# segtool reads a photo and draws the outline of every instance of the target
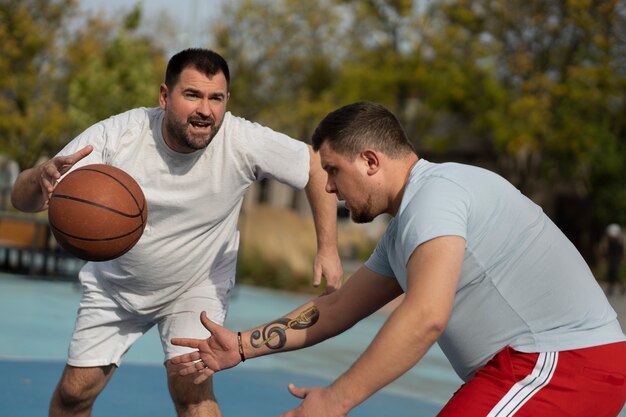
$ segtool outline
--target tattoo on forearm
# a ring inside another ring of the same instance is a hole
[[[259,348],[264,345],[271,349],[279,349],[285,346],[287,339],[286,330],[291,329],[300,330],[313,326],[319,319],[320,314],[318,307],[311,306],[299,314],[296,318],[292,319],[285,317],[275,320],[264,327],[262,331],[256,330],[251,333],[250,340],[251,345],[255,348]]]

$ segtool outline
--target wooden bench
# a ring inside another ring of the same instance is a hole
[[[11,272],[46,275],[51,274],[66,275],[67,271],[63,271],[60,267],[63,260],[74,260],[77,265],[75,269],[80,267],[80,262],[60,248],[51,234],[47,218],[35,215],[9,212],[0,212],[0,269]],[[77,271],[69,271],[70,276]]]

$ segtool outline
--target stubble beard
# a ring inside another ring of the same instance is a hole
[[[369,195],[365,204],[361,207],[357,208],[350,206],[349,210],[352,221],[359,224],[369,223],[373,221],[376,216],[372,213],[373,199],[371,195]]]

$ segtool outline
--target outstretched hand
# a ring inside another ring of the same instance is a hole
[[[313,387],[297,387],[293,384],[289,384],[288,389],[292,395],[303,400],[299,407],[280,415],[279,417],[305,417],[314,416],[337,417],[347,417],[347,411],[342,410],[343,404],[338,398],[334,398],[329,388]]]
[[[205,312],[202,312],[200,318],[201,322],[205,328],[211,332],[211,336],[207,339],[175,338],[171,340],[171,343],[178,346],[186,346],[197,350],[193,352],[177,356],[169,360],[171,363],[177,365],[188,365],[180,370],[180,375],[199,374],[193,383],[198,384],[203,382],[216,372],[236,366],[241,360],[239,353],[236,333],[232,332],[225,328],[211,321],[207,316]]]

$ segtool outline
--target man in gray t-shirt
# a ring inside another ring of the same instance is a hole
[[[541,209],[500,176],[481,168],[453,163],[435,164],[420,158],[410,172],[400,207],[365,266],[378,274],[394,278],[407,293],[407,269],[411,256],[421,244],[447,235],[460,237],[466,242],[453,308],[453,312],[438,342],[459,376],[466,381],[482,366],[506,345],[523,352],[559,351],[577,349],[624,340],[616,315],[583,259],[571,243]]]
[[[202,322],[214,335],[208,339],[176,339],[171,342],[198,350],[172,359],[174,363],[200,360],[181,372],[197,375],[197,383],[218,370],[229,368],[248,358],[306,347],[342,332],[404,292],[405,296],[372,342],[351,368],[326,388],[289,388],[293,395],[303,399],[302,405],[285,416],[345,416],[351,409],[414,366],[437,341],[464,383],[438,415],[442,417],[533,416],[616,417],[626,400],[626,340],[614,312],[578,251],[539,208],[499,175],[479,168],[454,163],[434,164],[418,157],[394,115],[380,105],[364,102],[348,105],[329,114],[319,125],[313,136],[313,147],[320,152],[322,166],[328,174],[326,190],[344,201],[355,222],[368,222],[384,212],[394,217],[372,255],[338,292],[314,300],[270,324],[234,334],[202,316]]]

